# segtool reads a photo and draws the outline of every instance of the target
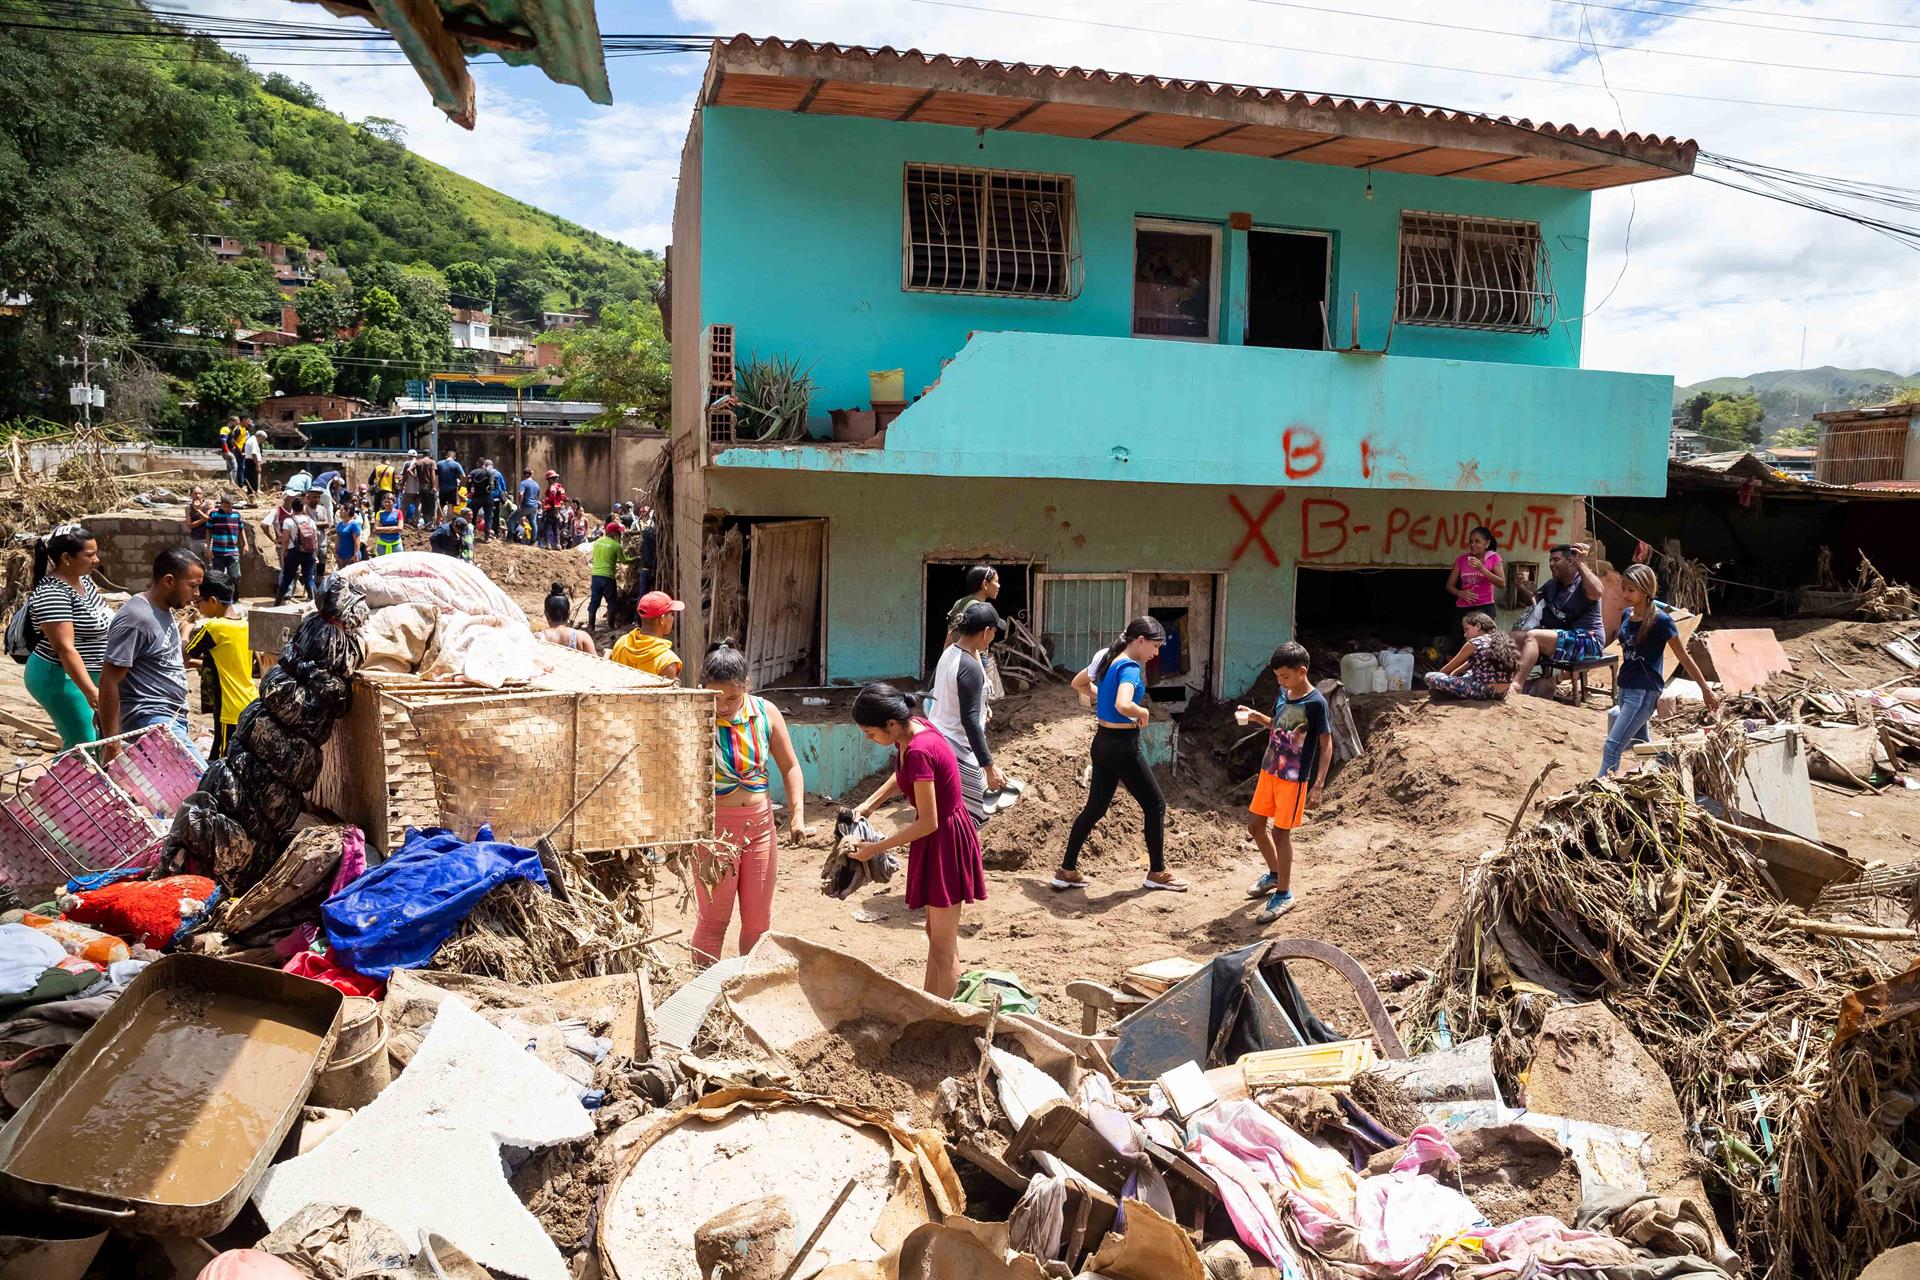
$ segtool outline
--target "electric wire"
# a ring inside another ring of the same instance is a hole
[[[1618,12],[1660,18],[1758,30],[1780,32],[1823,39],[1844,39],[1889,43],[1916,43],[1904,37],[1862,34],[1834,31],[1818,31],[1797,27],[1785,27],[1726,19],[1701,17],[1697,15],[1625,5],[1598,3],[1592,7]],[[1806,21],[1844,21],[1840,19],[1816,18],[1810,14]],[[1750,12],[1743,9],[1726,9],[1722,6],[1711,6],[1731,12]],[[1557,3],[1570,4],[1578,0],[1556,0]],[[1903,28],[1906,24],[1885,24]],[[1679,4],[1685,0],[1671,0]],[[1789,15],[1773,14],[1784,17]]]
[[[1902,73],[1844,67],[1827,67],[1599,42],[1594,39],[1581,39],[1474,26],[1409,17],[1396,13],[1371,13],[1299,3],[1295,0],[1246,0],[1250,3],[1270,7],[1486,35],[1537,42],[1570,45],[1583,49],[1608,50],[1674,58],[1803,71],[1832,75],[1858,75],[1912,80],[1920,78],[1920,73]],[[1581,24],[1590,37],[1583,5]]]

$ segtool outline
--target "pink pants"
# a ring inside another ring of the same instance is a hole
[[[737,896],[740,916],[739,952],[746,955],[768,928],[777,869],[777,851],[774,814],[769,800],[756,805],[716,808],[716,835],[732,841],[741,851],[734,871],[719,881],[711,891],[696,880],[695,891],[700,913],[692,940],[695,963],[704,966],[720,958]]]

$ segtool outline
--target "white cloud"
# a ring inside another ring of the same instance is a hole
[[[1423,101],[1530,118],[1697,138],[1706,151],[1831,175],[1909,185],[1920,136],[1915,80],[1711,61],[1717,58],[1916,74],[1920,0],[1781,0],[1685,9],[1690,21],[1562,0],[1497,0],[1440,6],[1378,0],[1189,0],[1177,6],[1158,0],[894,0],[676,0],[670,21],[655,7],[601,1],[602,30],[644,28],[772,35]],[[1585,321],[1584,364],[1672,373],[1682,381],[1798,364],[1805,326],[1805,362],[1920,370],[1920,255],[1859,226],[1692,180],[1675,179],[1595,196],[1588,288],[1590,309],[1621,279],[1610,299]],[[351,119],[374,113],[402,121],[416,149],[448,167],[633,244],[660,249],[667,239],[678,160],[701,61],[695,57],[615,63],[617,96],[639,83],[673,85],[672,101],[595,107],[579,98],[562,117],[514,90],[541,74],[533,69],[479,71],[479,127],[470,135],[441,118],[410,69],[341,67],[297,72]],[[1603,92],[1592,59],[1570,45],[1416,25],[1410,20],[1579,39],[1584,15],[1593,39],[1633,49],[1601,51],[1607,78],[1616,88],[1655,89],[1689,97]],[[250,14],[314,20],[312,6],[281,1],[245,5]],[[1699,98],[1808,103],[1825,111],[1787,110]],[[1537,78],[1518,81],[1431,68],[1458,67]],[[199,11],[233,10],[237,0],[198,0]],[[1362,61],[1302,49],[1366,55]]]

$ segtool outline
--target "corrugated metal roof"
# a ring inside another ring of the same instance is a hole
[[[702,103],[949,124],[1124,141],[1278,158],[1396,171],[1590,189],[1692,172],[1697,145],[1694,141],[1445,109],[1425,104],[1088,69],[743,35],[715,43]],[[1181,119],[1218,122],[1211,127],[1181,129]],[[1367,140],[1393,141],[1400,145],[1368,147]],[[1409,130],[1430,140],[1412,146]]]

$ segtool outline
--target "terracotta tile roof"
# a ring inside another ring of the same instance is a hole
[[[1698,147],[1695,141],[1455,110],[1425,104],[1071,67],[1057,67],[900,50],[741,35],[716,43],[704,102],[886,118],[910,118],[1002,128],[1256,154],[1246,143],[1268,135],[1295,134],[1308,139],[1383,136],[1398,126],[1444,132],[1444,140],[1418,149],[1489,157],[1465,169],[1538,156],[1583,157],[1590,168],[1616,171],[1600,181],[1551,182],[1560,175],[1518,171],[1486,178],[1585,187],[1690,173]],[[1140,113],[1100,132],[1079,132],[1081,122],[1057,129],[1025,123],[1040,105],[1076,103],[1083,113],[1102,101],[1117,115],[1130,100]],[[1190,140],[1152,132],[1152,118],[1211,117],[1236,128]],[[1337,154],[1331,163],[1394,169],[1397,158],[1362,151]],[[759,90],[758,95],[729,102],[725,79],[737,69]],[[909,88],[925,89],[927,98],[948,99],[947,110],[927,113],[925,102],[906,95]],[[786,79],[806,88],[780,99],[774,85]],[[1402,166],[1406,171],[1444,174],[1424,160]],[[1275,158],[1287,154],[1289,138],[1275,138]],[[1251,129],[1252,140],[1227,136]],[[1329,162],[1302,154],[1302,161]]]

